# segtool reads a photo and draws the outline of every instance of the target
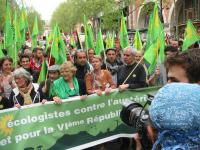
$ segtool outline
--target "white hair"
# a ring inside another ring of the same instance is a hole
[[[129,46],[125,48],[124,47],[123,52],[127,50],[130,50],[132,55],[136,55],[137,50],[131,46]]]
[[[32,81],[32,77],[30,73],[23,68],[22,67],[15,69],[15,71],[13,73],[13,75],[14,79],[16,77],[23,76],[30,81]]]

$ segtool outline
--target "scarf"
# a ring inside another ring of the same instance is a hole
[[[32,104],[33,100],[32,102],[32,99],[30,95],[31,91],[33,88],[33,86],[31,82],[27,87],[23,88],[19,88],[19,92],[22,96],[24,99],[24,105],[28,105]]]

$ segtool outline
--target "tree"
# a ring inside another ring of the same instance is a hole
[[[6,17],[6,0],[0,0],[0,23],[1,21],[0,27],[1,32],[4,28]],[[16,2],[12,0],[8,0],[9,6],[10,4],[11,13],[14,14],[14,10],[19,10],[19,8]]]
[[[35,9],[31,8],[27,11],[28,25],[29,23],[29,29],[31,32],[32,33],[34,22],[36,15],[38,19],[38,27],[39,33],[42,33],[43,29],[44,21],[42,21],[41,16]]]
[[[102,29],[106,30],[113,29],[117,29],[118,23],[119,18],[120,20],[121,10],[118,9],[118,3],[116,3],[116,0],[69,0],[65,2],[59,5],[59,6],[55,11],[52,16],[51,22],[51,26],[52,26],[56,23],[65,31],[69,32],[72,31],[77,23],[83,23],[83,16],[86,15],[86,17],[93,21],[99,17]],[[130,0],[124,0],[126,6],[126,3],[129,3]]]
[[[43,24],[44,24],[42,20],[41,19],[40,15],[37,11],[32,8],[29,8],[27,11],[28,21],[29,25],[29,29],[32,30],[33,25],[35,16],[39,17],[38,18],[39,30],[41,33],[43,30]],[[6,0],[0,0],[0,22],[1,22],[0,26],[0,30],[3,31],[5,23],[6,9]],[[15,18],[14,17],[14,11],[17,11],[19,15],[20,13],[20,8],[17,4],[16,1],[10,0],[8,0],[9,6],[10,6],[11,14],[11,19]]]

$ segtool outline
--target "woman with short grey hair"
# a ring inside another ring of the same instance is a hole
[[[30,73],[28,72],[23,68],[17,68],[13,73],[13,75],[15,82],[17,86],[17,87],[12,90],[11,94],[9,99],[11,103],[11,106],[15,106],[19,108],[20,106],[34,104],[32,103],[37,103],[41,101],[40,92],[39,94],[38,89],[39,85],[34,83],[32,83],[32,77]]]

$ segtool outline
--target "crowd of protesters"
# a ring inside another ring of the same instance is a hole
[[[5,55],[0,61],[0,109],[6,109],[15,107],[19,108],[22,106],[37,103],[44,103],[48,101],[53,101],[57,104],[61,104],[63,99],[75,96],[83,96],[82,99],[87,95],[96,94],[100,96],[105,92],[105,94],[109,94],[111,90],[117,88],[121,91],[128,89],[132,89],[158,85],[162,86],[168,82],[177,82],[200,83],[200,49],[197,47],[185,52],[179,51],[178,45],[167,45],[165,49],[166,60],[165,64],[158,64],[153,74],[148,74],[148,64],[143,60],[144,50],[138,51],[134,48],[134,44],[121,50],[118,39],[116,41],[115,48],[106,49],[104,54],[102,54],[103,57],[95,55],[95,49],[90,49],[88,50],[75,48],[65,41],[67,54],[66,56],[67,61],[60,65],[55,64],[54,58],[50,54],[51,47],[48,47],[46,53],[45,42],[47,41],[43,41],[43,45],[32,49],[28,40],[19,52],[17,66],[13,68],[13,60],[7,55],[6,50],[3,51]],[[38,84],[38,80],[41,70],[43,61],[45,61],[48,72],[46,80]],[[121,149],[129,148],[129,142],[126,141],[124,145],[122,142]]]

